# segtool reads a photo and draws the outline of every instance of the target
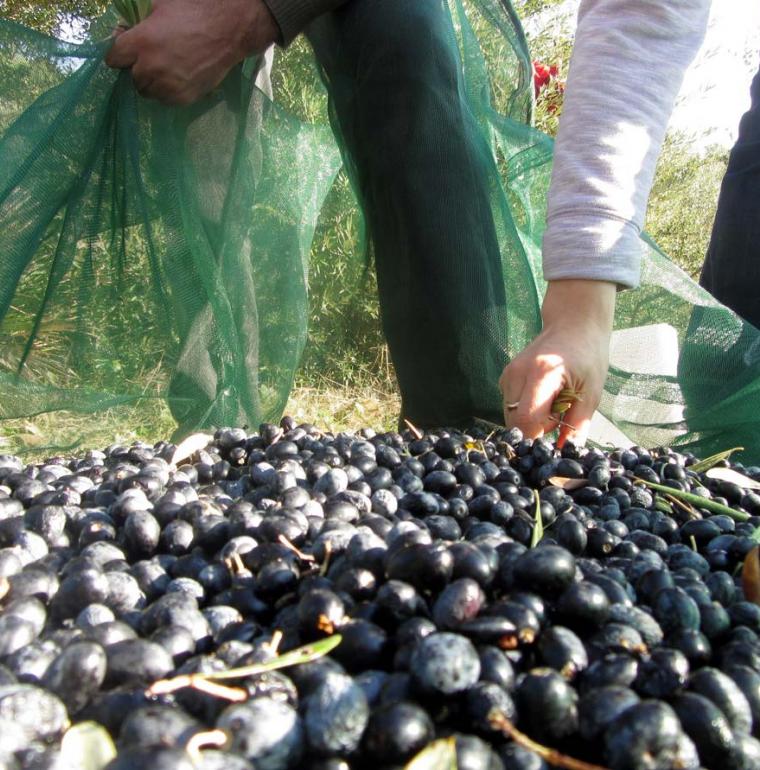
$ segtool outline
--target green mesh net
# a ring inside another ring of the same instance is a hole
[[[64,409],[92,413],[157,396],[167,400],[181,432],[278,418],[285,406],[307,338],[309,253],[322,208],[342,165],[348,174],[365,222],[366,249],[357,249],[356,260],[371,259],[376,270],[383,328],[400,384],[403,416],[420,426],[469,425],[475,417],[500,423],[502,410],[497,382],[503,366],[539,332],[543,290],[540,255],[552,153],[551,139],[532,128],[532,77],[527,45],[514,12],[506,0],[387,0],[383,3],[355,1],[316,21],[306,33],[329,100],[330,126],[296,119],[257,85],[258,64],[249,62],[233,71],[218,91],[191,108],[168,108],[139,98],[127,73],[114,72],[101,63],[114,16],[93,25],[90,42],[74,46],[6,22],[0,29],[0,419]],[[748,458],[760,456],[760,335],[711,298],[649,242],[641,289],[619,295],[610,373],[592,435],[600,443],[682,446],[704,454],[743,444]]]

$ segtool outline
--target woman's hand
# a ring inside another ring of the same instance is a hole
[[[206,95],[218,86],[230,70],[247,56],[262,52],[279,38],[279,29],[264,0],[154,0],[152,13],[140,24],[118,34],[106,58],[108,66],[122,69],[131,68],[135,86],[142,95],[168,104],[187,105]]]
[[[504,416],[507,427],[518,427],[527,438],[537,438],[560,427],[559,446],[569,437],[577,443],[585,443],[591,419],[600,401],[609,363],[609,344],[612,329],[617,288],[614,283],[586,280],[563,280],[549,283],[542,308],[543,330],[504,370],[499,383],[504,399]],[[570,389],[579,396],[562,415],[553,413],[552,406],[563,389]]]

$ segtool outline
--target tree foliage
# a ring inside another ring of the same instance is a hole
[[[58,0],[54,2],[45,2],[41,0],[0,0],[0,18],[12,20],[41,31],[48,33],[53,33],[60,29],[61,25],[74,19],[89,20],[98,16],[109,6],[109,0]]]
[[[714,145],[701,153],[694,150],[688,138],[675,132],[666,138],[659,161],[651,194],[645,227],[664,252],[677,264],[694,278],[699,276],[709,242],[721,183],[727,165],[728,150]]]

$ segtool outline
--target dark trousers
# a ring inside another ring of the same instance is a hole
[[[364,212],[377,273],[383,327],[397,375],[402,399],[402,415],[423,427],[466,425],[476,416],[500,422],[501,408],[497,380],[506,361],[506,301],[501,258],[488,175],[494,171],[491,152],[465,98],[459,56],[445,0],[356,0],[320,18],[307,30],[329,92],[332,126],[343,148],[345,164]]]
[[[755,327],[760,328],[760,70],[755,77],[751,89],[751,107],[741,120],[738,139],[730,154],[728,166],[722,185],[712,234],[700,282],[713,296]]]

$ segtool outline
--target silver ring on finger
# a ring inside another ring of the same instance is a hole
[[[519,400],[518,402],[508,403],[507,402],[504,406],[507,411],[512,411],[516,410],[519,406]]]

